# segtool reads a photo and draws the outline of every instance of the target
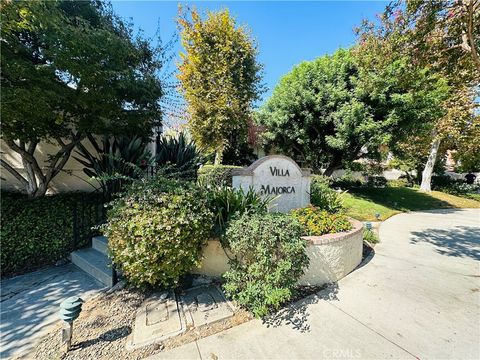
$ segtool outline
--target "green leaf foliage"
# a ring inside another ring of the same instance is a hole
[[[416,87],[410,84],[406,87],[401,75],[407,65],[405,59],[390,64],[382,75],[375,73],[374,69],[365,70],[359,66],[358,55],[351,50],[340,49],[332,55],[320,57],[313,61],[305,62],[298,65],[280,80],[271,97],[256,115],[257,121],[266,127],[264,137],[266,142],[291,156],[304,158],[307,165],[317,171],[326,167],[325,175],[329,175],[344,163],[352,161],[365,155],[364,150],[368,150],[369,157],[377,155],[380,145],[389,144],[393,139],[393,135],[403,127],[424,121],[430,117],[432,112],[441,112],[440,104],[445,86],[444,82],[421,71],[416,72]],[[430,86],[422,88],[425,83]]]
[[[228,10],[207,13],[204,20],[196,10],[192,10],[180,13],[178,20],[181,31],[181,38],[184,51],[181,55],[181,59],[178,76],[185,99],[188,105],[188,124],[195,142],[207,150],[216,152],[216,164],[220,164],[223,151],[228,144],[232,145],[231,136],[236,135],[241,141],[246,141],[247,123],[253,103],[258,97],[261,90],[260,83],[260,73],[261,67],[256,60],[257,50],[246,29],[242,26],[237,26],[234,18],[230,16]]]
[[[267,214],[245,214],[237,220],[232,221],[227,230],[225,236],[229,249],[236,257],[230,261],[231,269],[224,274],[226,282],[224,286],[227,295],[254,313],[256,317],[261,317],[278,308],[292,298],[296,284],[310,262],[306,254],[306,241],[302,239],[303,227],[288,215],[277,213]]]
[[[23,195],[1,192],[1,228],[0,232],[1,242],[1,277],[22,274],[44,266],[55,264],[59,260],[65,259],[72,250],[73,232],[73,210],[74,204],[83,201],[86,206],[84,213],[91,215],[85,218],[88,223],[84,224],[87,231],[96,224],[95,207],[100,211],[98,202],[92,201],[99,194],[89,194],[69,193],[58,195],[51,195],[34,199],[30,199]]]
[[[155,73],[160,66],[155,57],[157,50],[151,47],[147,40],[133,37],[131,28],[113,13],[110,7],[99,1],[9,1],[2,4],[2,40],[1,51],[2,105],[2,135],[14,140],[46,139],[57,136],[66,136],[72,127],[78,131],[98,133],[106,132],[119,133],[134,129],[139,133],[150,132],[151,122],[161,114],[157,101],[162,95],[161,87]]]
[[[121,197],[116,200],[108,214],[108,222],[103,230],[108,237],[113,262],[120,268],[128,281],[135,286],[171,286],[177,284],[180,278],[199,263],[203,246],[209,238],[213,225],[213,215],[209,208],[208,203],[203,191],[189,183],[158,178],[151,180],[143,180],[135,182]]]
[[[330,213],[335,213],[343,210],[344,208],[340,195],[336,191],[330,187],[331,183],[330,179],[327,177],[319,175],[312,176],[310,191],[310,198],[311,204],[317,207]]]
[[[269,203],[273,200],[274,196],[262,196],[252,188],[247,191],[226,186],[219,186],[217,187],[209,187],[207,191],[211,210],[214,214],[215,224],[215,235],[222,235],[231,220],[246,213],[266,213],[268,209]]]
[[[198,180],[199,184],[207,186],[215,187],[228,186],[232,186],[232,170],[242,168],[238,166],[224,165],[203,165],[198,171]]]
[[[7,160],[1,159],[2,165],[20,182],[23,191],[33,197],[44,196],[52,179],[60,173],[67,162],[74,147],[88,134],[127,135],[136,134],[150,136],[153,121],[161,117],[159,101],[164,94],[157,74],[162,65],[162,47],[152,46],[149,40],[134,36],[132,26],[115,15],[107,2],[92,0],[80,1],[52,0],[48,1],[5,1],[1,7],[2,24],[1,31],[1,115],[2,121],[1,136],[11,151],[21,158],[27,175],[20,174]],[[42,141],[54,143],[57,148],[50,154],[38,154],[37,145]],[[48,155],[44,165],[41,159]]]
[[[380,240],[377,234],[372,230],[366,229],[366,227],[363,231],[363,240],[366,241],[371,244],[375,244],[379,243]]]
[[[353,227],[348,218],[345,214],[339,213],[333,214],[309,205],[309,207],[293,210],[291,213],[293,218],[300,222],[304,228],[304,235],[315,236],[319,236],[332,233],[336,233],[350,230]]]
[[[103,193],[109,196],[120,191],[124,185],[142,176],[144,172],[141,167],[148,165],[151,161],[151,156],[147,148],[147,141],[135,135],[133,136],[119,136],[115,137],[103,136],[100,140],[100,145],[94,137],[89,136],[90,141],[97,153],[93,154],[84,146],[80,143],[76,152],[76,156],[72,156],[85,167],[83,169],[84,173],[91,178],[99,181],[102,189]]]
[[[183,131],[174,136],[161,136],[159,143],[159,151],[155,158],[155,162],[161,169],[162,175],[189,180],[196,180],[198,167],[205,161],[204,157],[193,141],[189,139]]]

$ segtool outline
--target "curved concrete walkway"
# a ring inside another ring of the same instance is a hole
[[[381,243],[375,247],[376,254],[369,262],[342,280],[336,285],[287,309],[265,323],[255,320],[151,358],[158,359],[389,359],[480,359],[480,210],[452,210],[417,212],[397,215],[383,223],[380,229]]]

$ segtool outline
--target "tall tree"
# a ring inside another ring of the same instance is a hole
[[[247,124],[253,103],[258,97],[262,89],[260,72],[262,66],[256,61],[257,48],[245,27],[236,25],[235,19],[231,17],[228,10],[208,13],[203,20],[197,10],[184,11],[180,9],[178,20],[181,32],[181,41],[184,48],[181,58],[178,77],[181,83],[181,88],[187,102],[189,116],[188,121],[191,133],[196,143],[208,150],[215,152],[215,164],[221,163],[223,152],[233,134],[247,134]]]
[[[480,43],[480,2],[476,0],[439,0],[427,1],[411,0],[406,2],[398,1],[388,5],[378,24],[364,23],[360,30],[360,43],[375,57],[389,63],[400,58],[408,58],[410,66],[405,70],[414,73],[422,69],[431,73],[435,73],[444,78],[450,89],[448,96],[444,99],[443,112],[435,114],[426,122],[410,129],[417,136],[421,135],[426,137],[430,143],[430,148],[422,174],[421,191],[431,191],[431,178],[439,149],[443,141],[452,142],[452,133],[468,139],[467,133],[476,127],[470,125],[474,122],[475,92],[478,97],[478,80],[480,76],[480,64],[478,60],[478,54]]]
[[[44,196],[52,179],[62,170],[75,146],[88,134],[118,134],[127,133],[149,134],[153,120],[160,117],[159,99],[163,94],[156,72],[161,65],[156,55],[158,51],[146,40],[133,37],[131,26],[127,25],[112,12],[111,8],[100,1],[58,1],[12,1],[2,3],[1,54],[1,115],[3,122],[1,137],[10,150],[20,155],[26,174],[21,173],[5,159],[1,158],[1,165],[15,177],[31,197]],[[38,153],[38,146],[41,141],[47,141],[57,145],[58,152],[49,155],[44,165]]]
[[[324,56],[310,62],[301,63],[281,79],[270,98],[257,114],[257,121],[266,127],[264,136],[268,143],[295,157],[300,157],[316,171],[325,168],[324,175],[330,175],[345,164],[368,154],[369,157],[375,156],[380,145],[388,144],[400,129],[407,127],[413,122],[423,122],[427,113],[434,112],[444,90],[443,81],[424,72],[417,73],[415,79],[417,91],[411,93],[410,88],[405,88],[402,74],[408,65],[407,61],[396,61],[391,63],[382,74],[371,71],[363,71],[359,66],[360,58],[358,49],[352,50],[340,50],[330,56]],[[361,58],[364,62],[372,59]]]

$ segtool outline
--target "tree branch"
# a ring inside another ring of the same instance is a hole
[[[480,71],[480,60],[477,52],[476,45],[473,32],[474,24],[473,18],[474,16],[474,2],[475,1],[471,0],[466,3],[467,17],[467,25],[466,38],[463,40],[470,49],[471,54],[478,71]]]
[[[68,160],[70,156],[71,152],[78,142],[80,138],[79,136],[75,135],[72,140],[69,144],[65,144],[61,138],[56,138],[57,142],[61,148],[57,153],[50,161],[49,168],[45,176],[47,183],[58,174],[63,168]]]
[[[0,158],[0,164],[10,173],[21,183],[23,187],[27,187],[28,185],[28,181],[18,172],[9,164],[4,160],[5,159]]]
[[[21,146],[17,145],[14,141],[10,140],[5,140],[6,144],[13,150],[21,155],[22,159],[26,161],[31,165],[32,169],[39,178],[43,179],[44,175],[37,161],[33,155],[33,153],[38,142],[32,141],[29,145],[29,150],[31,150],[31,153],[26,150],[23,143],[21,143]]]

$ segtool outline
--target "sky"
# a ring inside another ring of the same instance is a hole
[[[355,41],[354,28],[359,25],[364,18],[374,20],[376,14],[381,13],[388,2],[380,1],[197,1],[182,3],[193,5],[202,12],[228,8],[239,24],[246,25],[257,43],[259,52],[258,59],[264,66],[263,80],[267,89],[258,105],[270,96],[272,90],[282,76],[291,70],[294,65],[306,60],[312,60],[320,56],[333,53],[337,48],[351,46]],[[112,0],[113,8],[118,15],[133,23],[136,30],[142,29],[146,37],[153,37],[159,28],[161,37],[166,41],[177,32],[175,19],[178,11],[178,1],[118,1]],[[182,45],[178,43],[173,51],[178,55]]]

